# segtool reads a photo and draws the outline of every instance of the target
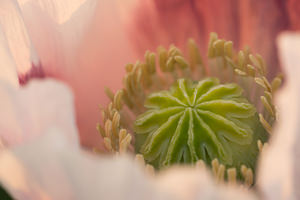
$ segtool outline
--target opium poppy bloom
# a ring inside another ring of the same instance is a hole
[[[240,177],[248,186],[253,184],[257,153],[264,150],[265,135],[269,132],[279,135],[270,141],[271,148],[263,155],[257,178],[257,187],[266,198],[297,198],[297,163],[291,151],[296,145],[297,122],[292,120],[279,122],[278,129],[272,130],[271,126],[277,119],[288,118],[297,114],[294,110],[297,106],[296,101],[278,112],[273,103],[273,94],[281,80],[282,76],[275,77],[278,67],[275,39],[280,31],[288,29],[297,29],[297,1],[278,2],[274,1],[259,2],[245,1],[241,2],[233,1],[229,4],[215,1],[157,1],[131,2],[99,1],[23,1],[2,1],[1,6],[1,55],[5,72],[1,76],[10,86],[3,86],[3,95],[7,100],[3,107],[8,109],[4,114],[15,111],[15,115],[10,115],[3,124],[2,146],[7,149],[34,139],[30,134],[38,135],[44,132],[50,133],[62,131],[69,135],[73,144],[70,150],[65,149],[63,139],[42,138],[41,142],[25,144],[2,157],[2,181],[17,198],[47,199],[56,198],[87,198],[104,194],[111,198],[126,198],[130,196],[109,196],[114,193],[104,193],[115,183],[120,183],[120,179],[105,178],[106,172],[91,177],[86,175],[78,176],[77,167],[68,163],[82,163],[84,171],[98,174],[94,166],[102,167],[104,162],[86,159],[86,155],[77,149],[75,124],[79,127],[80,144],[89,148],[101,148],[103,141],[95,129],[100,113],[97,105],[109,102],[104,96],[105,85],[115,90],[121,87],[125,64],[139,58],[148,50],[144,62],[126,65],[125,90],[114,94],[107,90],[112,102],[104,114],[104,126],[99,126],[106,149],[115,152],[134,151],[131,141],[140,142],[141,146],[135,146],[135,151],[142,154],[136,157],[140,162],[144,156],[147,163],[146,169],[153,172],[153,166],[158,169],[178,162],[195,163],[201,167],[204,162],[212,167],[218,181],[224,181],[225,165],[236,169],[242,166],[240,171],[226,169],[227,181],[236,182],[236,176]],[[185,181],[184,177],[199,177],[192,172],[183,173],[179,170],[157,180],[157,186],[166,189],[161,195],[176,195],[182,199],[199,197],[240,198],[240,192],[232,188],[225,191],[212,184],[209,191],[219,191],[210,193],[202,193],[189,187],[176,189],[176,185],[169,184],[170,180]],[[293,46],[297,50],[297,36],[287,37],[280,40],[283,63],[287,66],[286,87],[285,93],[297,100],[297,79],[293,78],[293,66],[297,67]],[[229,76],[231,72],[216,70],[202,66],[210,63],[206,58],[200,60],[199,54],[206,55],[206,47],[209,46],[208,57],[216,62],[214,66],[233,65],[233,73],[253,79],[251,83],[258,83],[263,89],[264,94],[260,104],[256,104],[254,88],[246,89],[249,84],[248,79]],[[190,127],[198,127],[211,136],[210,146],[206,143],[201,155],[193,151],[193,145],[204,141],[184,138],[181,133],[184,128],[195,135],[195,131]],[[49,77],[66,82],[74,93],[76,116],[75,123],[68,89],[56,82],[31,81],[36,78],[44,79]],[[164,80],[147,78],[147,74],[156,73],[153,51],[160,45],[165,46],[158,49],[160,73],[170,73]],[[95,181],[96,176],[112,181],[105,185],[107,190],[100,190],[100,194],[90,192],[98,189],[91,186],[88,191],[81,186]],[[39,151],[53,160],[49,169],[43,167],[30,156]],[[52,187],[54,175],[48,182],[43,176],[49,173],[66,174],[61,182],[65,187]],[[177,136],[172,144],[166,145],[163,140],[152,137],[155,130],[159,138],[165,138],[162,126],[169,126],[166,130]],[[179,104],[185,108],[170,108],[167,113],[171,123],[160,124],[167,118],[154,110]],[[200,175],[199,182],[193,178],[185,185],[203,188],[206,175]],[[253,52],[261,53],[262,57],[250,54],[245,48],[241,54],[237,54],[231,49],[242,49],[246,44],[250,46]],[[128,114],[128,119],[119,113],[121,109],[119,99],[123,101],[133,115]],[[235,106],[231,113],[212,115],[211,111],[226,109],[226,106]],[[24,177],[15,182],[8,178],[10,169],[16,169],[16,177]],[[80,185],[82,193],[75,195],[71,179]],[[184,69],[201,66],[202,75]],[[208,46],[209,34],[212,30],[227,40],[219,40],[213,33]],[[279,136],[287,126],[291,137]],[[151,132],[147,140],[135,136]],[[102,171],[118,171],[108,164]],[[162,122],[150,119],[154,111]],[[245,193],[245,197],[255,200],[256,194]],[[196,40],[189,42],[189,50],[185,49],[184,45],[191,37]],[[223,95],[211,96],[203,96],[207,91]],[[285,160],[284,167],[280,167],[277,156]],[[124,173],[118,174],[118,178],[130,171],[130,167],[124,167]],[[133,198],[144,196],[142,188]],[[162,101],[156,101],[156,97],[163,98],[171,104],[166,104]],[[33,98],[40,106],[43,101],[46,107],[33,105]],[[187,54],[195,56],[188,62],[185,58]],[[131,176],[133,182],[144,180],[137,177]],[[119,194],[128,194],[132,185]],[[56,143],[57,151],[51,152],[51,146]],[[286,169],[286,176],[279,174],[280,169]],[[220,142],[220,131],[227,136]],[[211,84],[207,90],[200,85]],[[284,148],[280,149],[282,140],[286,142]],[[244,118],[256,118],[249,123]],[[164,49],[174,43],[179,49],[172,45],[169,50]],[[195,107],[203,109],[194,114]],[[213,75],[219,79],[205,79]],[[235,144],[251,146],[239,148]],[[45,169],[36,174],[34,169]],[[60,100],[65,93],[67,101]],[[144,107],[144,101],[148,97],[148,104]],[[237,85],[226,82],[232,79]],[[33,113],[28,118],[24,112]],[[72,169],[69,177],[66,169]],[[143,188],[152,188],[145,185],[139,185]],[[156,155],[163,155],[158,161]],[[184,80],[179,77],[192,80],[191,82]],[[202,82],[194,82],[201,77]],[[213,108],[210,100],[215,100]],[[242,149],[242,153],[232,152]],[[266,75],[265,66],[270,73]],[[216,133],[218,139],[212,139]],[[246,95],[240,96],[244,90]],[[133,131],[136,135],[129,135]],[[275,169],[269,171],[270,166]],[[63,107],[68,107],[67,112]]]

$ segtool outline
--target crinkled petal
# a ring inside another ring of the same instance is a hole
[[[134,199],[138,200],[143,199],[166,199],[170,199],[165,192],[157,189],[135,165],[130,159],[124,157],[112,158],[104,158],[89,154],[78,149],[69,144],[67,140],[58,129],[52,129],[37,140],[29,144],[18,147],[11,151],[3,152],[0,155],[0,181],[9,192],[17,199],[25,199],[32,200],[49,199],[54,200],[58,199],[75,200],[90,199],[88,200],[104,199],[125,200]]]
[[[38,2],[29,0],[21,6],[26,25],[41,61],[42,67],[46,75],[54,77],[63,81],[70,85],[74,92],[77,115],[77,120],[80,132],[81,143],[86,146],[90,146],[94,147],[103,145],[100,136],[96,130],[96,125],[99,120],[99,104],[106,104],[109,100],[105,97],[104,88],[107,86],[113,89],[120,88],[122,81],[122,76],[125,72],[124,67],[127,62],[132,61],[132,51],[127,40],[120,20],[115,1],[107,0],[103,1],[87,0],[76,10],[72,14],[66,22],[60,23],[47,12],[44,12],[46,4],[42,8]],[[56,9],[57,12],[64,12],[60,9]]]
[[[300,165],[299,161],[300,149],[299,145],[300,141],[300,131],[299,127],[300,121],[300,84],[299,80],[300,68],[300,63],[299,59],[300,55],[300,33],[285,33],[278,39],[280,57],[286,74],[286,83],[277,96],[276,100],[279,114],[279,120],[269,146],[263,154],[260,160],[258,179],[258,184],[265,198],[270,200],[293,199],[300,199],[300,194],[299,190],[300,184]]]
[[[78,143],[78,135],[75,120],[73,97],[69,88],[63,84],[52,80],[36,80],[31,82],[26,87],[18,89],[4,82],[0,82],[0,130],[0,138],[5,147],[9,147],[21,144],[38,136],[46,130],[54,126],[61,128],[71,142],[77,145]]]
[[[27,29],[29,37],[36,48],[37,54],[39,55],[41,64],[48,76],[61,77],[62,74],[70,73],[73,69],[67,65],[71,58],[76,56],[74,52],[78,47],[81,37],[93,14],[95,5],[95,0],[76,1],[76,0],[71,1],[39,0],[38,1],[32,0],[20,0],[20,10],[22,11],[23,21]],[[72,18],[76,18],[76,24],[68,21]]]
[[[1,0],[0,5],[0,23],[2,26],[3,32],[8,43],[9,48],[17,68],[18,74],[23,74],[27,72],[31,68],[33,63],[37,65],[39,61],[34,47],[33,46],[24,23],[23,17],[18,4],[15,0]]]

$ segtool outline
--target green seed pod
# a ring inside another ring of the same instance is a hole
[[[175,85],[169,90],[150,94],[145,102],[146,112],[138,116],[134,124],[136,152],[143,154],[146,161],[158,169],[181,163],[185,164],[192,163],[202,160],[209,166],[212,160],[216,158],[227,167],[232,167],[239,168],[244,164],[254,170],[258,151],[257,140],[266,141],[268,135],[261,124],[255,107],[244,97],[242,88],[233,83],[227,84],[220,84],[218,78],[206,78],[198,82],[193,82],[189,80],[179,79]]]

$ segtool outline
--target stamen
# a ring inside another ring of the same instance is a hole
[[[110,138],[106,137],[104,137],[104,144],[105,146],[109,151],[114,152],[114,150],[112,146]]]
[[[142,154],[136,154],[135,158],[135,162],[139,164],[140,166],[144,166],[145,164],[144,158]]]
[[[235,185],[237,181],[236,178],[237,180],[237,175],[236,168],[230,168],[228,169],[227,170],[227,179],[229,184],[233,184]]]
[[[261,123],[269,134],[272,134],[272,128],[270,124],[266,121],[262,114],[259,114],[259,118]]]
[[[114,96],[112,92],[108,92],[108,93],[113,95],[111,99],[112,99],[112,101],[107,108],[107,109],[102,111],[102,115],[104,122],[104,128],[99,124],[97,125],[97,129],[100,133],[101,135],[104,139],[104,144],[108,151],[113,152],[117,152],[124,153],[128,151],[133,149],[132,144],[131,146],[132,137],[128,132],[126,129],[122,129],[121,127],[121,123],[122,121],[126,121],[124,117],[121,117],[122,101],[123,92],[124,91],[120,90],[115,93],[115,95]]]
[[[271,84],[272,90],[273,92],[277,90],[280,86],[282,83],[282,78],[284,78],[280,75],[276,77],[275,77],[272,82]]]
[[[272,108],[269,102],[265,96],[261,96],[261,100],[266,109],[269,113],[269,115],[270,113],[272,117],[275,117],[274,109]]]
[[[212,167],[213,175],[214,176],[217,183],[219,183],[224,182],[225,168],[226,167],[222,164],[219,164],[219,161],[216,159],[214,159],[211,163]]]
[[[193,39],[189,39],[188,42],[188,51],[190,56],[189,60],[191,69],[191,71],[193,71],[197,68],[203,64],[202,58],[201,58],[199,50],[194,40]],[[204,68],[202,73],[205,74],[205,70]]]
[[[112,101],[114,97],[114,93],[108,88],[106,86],[105,91],[105,93],[108,98]]]
[[[145,163],[143,155],[139,154],[136,154],[135,158],[135,162],[145,171],[147,175],[152,176],[156,175],[155,174],[155,168],[154,170],[153,166],[150,165]]]
[[[260,153],[261,153],[267,148],[268,144],[269,143],[265,143],[263,144],[260,139],[259,141],[258,139],[257,144],[258,148]]]
[[[225,167],[225,166],[221,164],[218,169],[218,173],[217,176],[219,178],[217,178],[219,183],[223,182],[224,181]]]
[[[120,153],[126,153],[127,151],[128,148],[129,150],[131,139],[132,141],[132,136],[130,134],[129,135],[125,129],[121,129],[119,133],[119,148]]]
[[[212,171],[214,176],[217,177],[219,165],[219,163],[217,159],[214,159],[211,163],[212,167]]]
[[[253,183],[253,173],[251,168],[248,168],[244,165],[242,165],[241,168],[241,172],[244,178],[244,184],[248,187],[250,187]]]
[[[196,168],[199,169],[205,169],[206,167],[205,166],[205,162],[202,160],[198,160],[195,165]]]
[[[263,146],[262,142],[260,141],[262,140],[258,140],[257,143],[258,148],[260,152],[262,152]]]
[[[146,175],[147,174],[151,176],[154,176],[155,174],[155,170],[153,166],[148,164],[147,164],[145,168]]]

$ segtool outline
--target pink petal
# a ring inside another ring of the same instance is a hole
[[[19,0],[20,4],[20,7],[27,30],[32,41],[37,50],[37,54],[39,55],[42,65],[48,76],[59,76],[62,74],[73,72],[71,68],[66,65],[70,65],[70,62],[75,62],[73,57],[77,55],[73,52],[79,47],[80,40],[87,27],[94,12],[94,8],[96,4],[96,0],[69,0],[65,1],[53,0]],[[73,22],[69,22],[69,20],[75,18],[77,23]]]
[[[286,74],[286,83],[276,98],[279,114],[279,120],[269,146],[263,154],[261,158],[259,169],[259,175],[258,184],[265,198],[270,200],[283,199],[300,199],[300,194],[299,190],[300,184],[300,165],[299,160],[300,150],[299,146],[300,140],[299,124],[300,114],[300,84],[299,80],[300,66],[299,58],[300,54],[300,33],[285,33],[280,36],[278,41],[280,53],[280,57]]]
[[[99,134],[96,130],[96,125],[100,120],[99,104],[105,105],[109,100],[105,97],[104,91],[104,87],[107,86],[113,89],[120,88],[122,81],[123,69],[127,62],[132,61],[133,53],[126,39],[124,31],[117,12],[117,8],[114,1],[104,1],[86,0],[71,16],[68,20],[61,24],[45,11],[47,6],[42,7],[34,1],[29,1],[22,5],[22,9],[26,25],[28,28],[30,35],[39,55],[43,69],[47,76],[51,76],[64,81],[71,86],[74,92],[76,109],[81,142],[84,146],[102,146],[102,140]],[[57,9],[57,13],[64,11]]]
[[[100,158],[82,151],[69,144],[58,129],[53,130],[45,134],[38,140],[14,149],[10,152],[3,152],[0,155],[0,181],[16,199],[40,200],[49,199],[55,200],[59,199],[70,200],[81,200],[86,199],[90,200],[97,199],[103,199],[125,200],[134,199],[138,200],[143,199],[147,200],[156,199],[170,199],[164,191],[160,190],[154,186],[150,179],[146,179],[146,177],[131,160],[125,157],[111,158]]]
[[[141,56],[148,50],[156,51],[156,48],[160,45],[167,46],[173,43],[183,49],[188,38],[192,37],[198,40],[202,37],[199,33],[197,17],[195,15],[195,9],[194,5],[191,5],[190,1],[179,0],[173,1],[168,0],[166,1],[160,1],[146,0],[144,1],[138,1],[130,7],[126,14],[123,8],[123,19],[125,24],[126,24],[128,35],[135,46],[135,50]],[[126,4],[123,0],[121,6],[125,5]]]
[[[41,8],[42,11],[47,13],[53,20],[60,24],[62,24],[69,20],[76,10],[84,4],[87,0],[63,0],[65,1],[57,0],[17,0],[21,6],[22,7],[25,3],[35,2],[37,6]]]
[[[159,0],[147,0],[143,1],[138,1],[137,6],[127,14],[131,16],[131,18],[125,16],[125,20],[132,43],[135,44],[136,50],[142,54],[147,49],[155,50],[158,45],[168,45],[173,43],[182,48],[184,47],[188,38],[191,37],[195,38],[200,46],[204,57],[207,51],[208,41],[210,32],[217,32],[220,37],[233,41],[235,46],[238,50],[243,49],[246,45],[250,46],[253,51],[262,55],[266,60],[266,62],[270,69],[270,76],[275,75],[279,69],[275,39],[280,31],[285,30],[299,28],[298,24],[299,20],[299,4],[297,0],[282,1],[270,0],[266,1],[252,0],[245,0],[241,1],[237,0],[222,1],[216,0],[167,0],[163,1]]]
[[[289,24],[289,20],[285,8],[285,1],[275,1],[277,0],[261,1],[258,0],[254,1],[251,0],[241,1],[239,9],[240,11],[239,17],[240,21],[240,39],[240,49],[247,45],[256,53],[261,54],[264,58],[269,69],[269,75],[273,76],[277,74],[280,70],[280,64],[278,58],[277,52],[276,39],[278,35],[281,31],[290,29]]]
[[[3,30],[2,30],[7,40],[9,48],[17,68],[18,74],[23,74],[27,72],[31,67],[33,63],[38,64],[38,58],[36,54],[35,50],[32,44],[26,28],[23,21],[23,18],[16,0],[2,0],[0,4],[0,23],[2,26]]]
[[[61,128],[66,133],[69,140],[76,144],[78,141],[77,131],[74,117],[73,98],[69,88],[62,84],[51,80],[40,81],[39,79],[31,82],[26,87],[18,89],[13,87],[9,84],[2,82],[0,82],[0,130],[0,139],[2,139],[4,146],[9,147],[17,145],[33,139],[41,134],[46,130],[54,126]]]
[[[107,104],[108,100],[104,92],[105,87],[108,87],[115,91],[121,88],[123,76],[125,72],[125,65],[129,62],[135,62],[131,47],[126,38],[116,8],[113,1],[99,1],[95,13],[96,13],[87,32],[84,36],[78,52],[78,63],[74,67],[74,72],[69,76],[69,80],[67,79],[73,88],[75,93],[76,105],[78,116],[79,127],[82,143],[89,145],[97,145],[101,139],[95,128],[96,123],[100,120],[99,104],[103,105]]]
[[[2,28],[0,25],[0,57],[1,61],[0,68],[1,73],[0,74],[0,79],[3,80],[4,80],[10,83],[16,87],[18,86],[18,79],[16,67],[15,63],[9,49],[6,38],[2,30]]]
[[[300,14],[300,2],[297,0],[287,0],[287,12],[289,16],[290,25],[292,30],[299,30],[300,28],[300,20],[299,22]]]

